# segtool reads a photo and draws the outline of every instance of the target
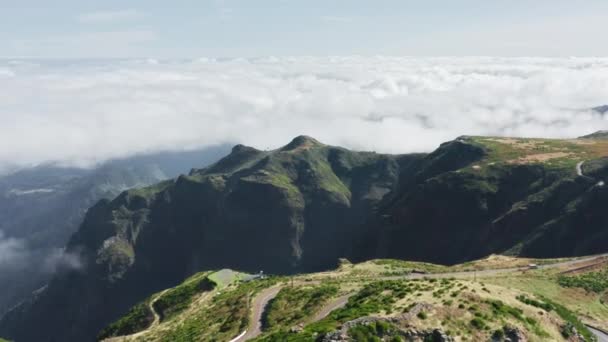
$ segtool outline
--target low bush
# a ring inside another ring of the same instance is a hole
[[[149,309],[147,300],[136,305],[124,316],[101,331],[98,336],[99,340],[105,339],[111,337],[129,335],[147,329],[154,320],[154,315]],[[2,342],[1,338],[0,342]]]

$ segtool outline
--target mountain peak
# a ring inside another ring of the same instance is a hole
[[[608,113],[608,105],[604,105],[600,106],[592,108],[592,110],[601,114],[605,114]]]
[[[232,149],[231,154],[236,154],[246,152],[258,152],[258,150],[252,147],[241,144],[236,144]]]
[[[296,137],[288,144],[280,149],[283,151],[290,151],[297,150],[308,149],[315,146],[322,146],[323,144],[313,138],[305,135],[301,135]]]
[[[608,139],[608,130],[600,130],[591,134],[579,137],[579,139]]]

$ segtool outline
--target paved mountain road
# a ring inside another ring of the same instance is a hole
[[[331,301],[323,307],[321,309],[308,323],[308,324],[316,322],[321,320],[328,316],[332,312],[345,306],[348,302],[348,300],[356,293],[349,293],[351,294],[344,295],[335,299]]]
[[[582,171],[582,167],[584,163],[584,161],[579,162],[576,166],[576,171],[578,176],[584,176]]]
[[[597,342],[608,342],[608,333],[601,331],[589,326],[587,326],[590,331],[597,337]]]
[[[233,340],[230,342],[240,342],[249,340],[254,338],[258,336],[262,333],[262,317],[265,309],[267,305],[278,293],[281,290],[282,286],[275,286],[263,290],[255,297],[252,303],[252,314],[250,323],[248,329],[240,337]]]

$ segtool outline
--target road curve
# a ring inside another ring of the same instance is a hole
[[[315,314],[315,315],[307,324],[313,323],[321,320],[328,316],[332,312],[345,306],[348,302],[348,300],[356,293],[350,293],[334,299],[322,307],[320,311]]]
[[[258,336],[262,333],[262,318],[265,308],[270,301],[275,298],[278,293],[282,287],[280,286],[275,286],[263,290],[255,297],[252,303],[251,308],[251,320],[248,328],[245,333],[233,340],[233,342],[240,342],[249,340],[254,338]]]
[[[608,342],[608,333],[601,331],[590,326],[587,326],[590,331],[597,337],[597,342]]]
[[[584,163],[584,161],[580,161],[582,162],[577,163],[576,167],[576,171],[578,176],[583,176],[582,167]]]

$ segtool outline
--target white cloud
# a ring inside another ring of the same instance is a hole
[[[23,165],[55,160],[84,164],[143,151],[201,146],[230,142],[240,142],[262,148],[273,148],[285,144],[296,135],[307,134],[327,143],[360,149],[399,153],[432,150],[440,143],[463,134],[562,137],[574,137],[607,127],[608,121],[601,116],[584,109],[608,103],[608,59],[592,58],[549,59],[543,58],[469,58],[311,57],[273,58],[257,59],[170,61],[122,61],[76,62],[57,61],[32,64],[0,61],[0,107],[0,135],[6,143],[0,146],[0,165]]]
[[[81,14],[76,18],[78,22],[88,24],[113,23],[119,21],[131,21],[139,19],[145,15],[141,12],[133,9],[123,9],[121,10],[99,11],[90,12]]]
[[[21,265],[26,261],[28,254],[26,251],[25,245],[23,241],[18,239],[13,238],[5,237],[3,231],[0,230],[0,271],[8,267],[13,267]]]
[[[80,269],[84,266],[78,252],[71,253],[67,253],[62,249],[57,248],[51,249],[43,249],[31,248],[25,240],[6,236],[0,229],[0,279],[9,272],[17,272],[22,273],[24,269],[28,269],[43,273],[52,273],[59,267],[66,269]]]

